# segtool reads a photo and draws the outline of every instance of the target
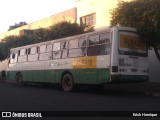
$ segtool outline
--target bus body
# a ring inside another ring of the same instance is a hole
[[[144,81],[148,80],[149,73],[148,62],[148,53],[145,45],[137,34],[135,29],[126,27],[120,27],[116,26],[114,27],[92,32],[74,36],[49,41],[25,46],[11,49],[10,54],[9,62],[7,72],[7,79],[9,80],[16,81],[18,85],[23,85],[28,82],[49,83],[60,83],[65,91],[69,91],[72,90],[75,84],[86,84],[103,85],[107,83],[118,82],[131,82]]]

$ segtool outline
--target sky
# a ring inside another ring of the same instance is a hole
[[[29,23],[31,23],[42,19],[48,17],[57,13],[62,12],[68,9],[75,7],[75,1],[77,0],[0,0],[0,34],[7,31],[10,28],[8,27],[16,24],[14,23],[18,23],[22,21]]]

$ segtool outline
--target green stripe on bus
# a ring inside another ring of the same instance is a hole
[[[23,80],[29,82],[42,82],[57,83],[61,83],[61,79],[64,72],[67,71],[71,73],[73,77],[75,83],[86,84],[101,84],[105,83],[110,82],[109,69],[104,69],[100,68],[102,69],[74,69],[68,70],[47,70],[43,71],[37,70],[21,71],[21,75],[23,76]],[[15,71],[8,71],[8,79],[11,80],[15,80],[17,72]]]

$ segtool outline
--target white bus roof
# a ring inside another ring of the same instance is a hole
[[[136,31],[136,29],[128,27],[114,26],[112,27],[103,27],[95,30],[95,31],[87,33],[77,35],[66,37],[61,38],[48,41],[44,42],[37,43],[23,46],[18,47],[14,48],[11,48],[10,52],[11,51],[16,51],[22,48],[28,48],[32,46],[33,47],[38,45],[39,46],[44,45],[42,44],[47,44],[57,42],[68,40],[75,38],[79,38],[81,36],[87,36],[94,33],[106,31],[110,31],[117,30],[117,31],[120,30],[132,31]]]

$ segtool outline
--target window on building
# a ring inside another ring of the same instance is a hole
[[[87,15],[80,18],[80,23],[81,25],[85,25],[92,26],[96,24],[96,14],[94,12],[93,14]]]
[[[19,31],[20,36],[23,35],[33,35],[34,30],[33,32],[33,30],[24,29]]]

